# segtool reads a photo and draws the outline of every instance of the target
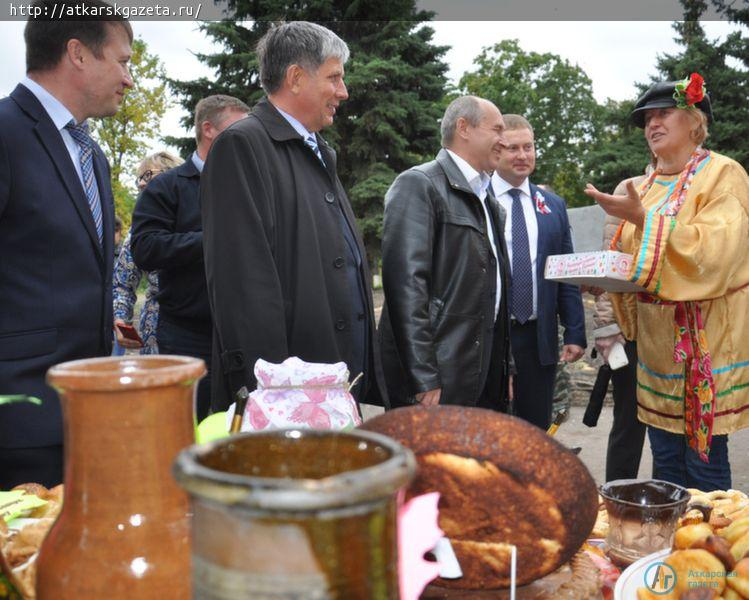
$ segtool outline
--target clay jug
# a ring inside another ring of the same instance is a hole
[[[415,475],[415,460],[411,452],[387,436],[358,430],[341,432],[304,429],[242,434],[182,451],[175,464],[175,477],[191,494],[193,509],[193,597],[197,600],[224,600],[230,598],[270,598],[304,600],[396,600],[399,596],[396,520],[404,489]]]
[[[43,543],[38,557],[37,592],[38,600],[95,599],[186,599],[190,597],[190,565],[189,502],[186,494],[171,478],[171,464],[180,450],[194,442],[193,407],[195,384],[206,371],[202,360],[168,355],[80,360],[61,364],[49,369],[46,380],[59,392],[63,408],[65,453],[64,498],[62,512]]]

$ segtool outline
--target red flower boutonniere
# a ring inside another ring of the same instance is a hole
[[[674,98],[678,108],[689,108],[703,100],[706,92],[703,77],[697,73],[692,73],[690,77],[679,82],[675,85]]]
[[[536,210],[538,213],[546,215],[551,213],[551,211],[547,204],[545,199],[540,191],[536,191],[534,195],[534,199]]]

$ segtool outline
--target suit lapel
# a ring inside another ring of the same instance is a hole
[[[336,159],[335,152],[319,134],[315,134],[322,157],[325,164],[321,164],[317,158],[296,130],[278,111],[268,99],[264,96],[254,108],[251,114],[262,122],[272,139],[281,142],[286,142],[294,140],[298,140],[326,173],[331,182],[335,185],[337,177],[336,170]]]
[[[10,95],[23,111],[36,121],[34,132],[50,158],[56,169],[69,198],[76,210],[82,223],[90,238],[100,261],[103,257],[90,207],[83,186],[71,161],[70,155],[60,133],[42,106],[33,94],[24,86],[19,84]],[[97,170],[97,180],[101,183]],[[110,232],[112,226],[110,222]]]
[[[541,264],[542,260],[545,256],[545,241],[547,238],[546,232],[547,224],[547,220],[542,218],[544,216],[536,210],[535,195],[538,193],[542,193],[538,187],[533,184],[530,184],[531,201],[533,208],[533,212],[535,216],[537,224],[537,253],[536,257],[537,273],[542,275],[544,265]]]
[[[34,131],[45,148],[53,162],[68,193],[69,198],[73,203],[84,227],[88,234],[100,258],[102,257],[99,241],[90,207],[82,184],[72,163],[71,158],[59,132],[49,118],[45,116],[37,124]]]

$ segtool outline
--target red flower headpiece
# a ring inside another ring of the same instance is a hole
[[[673,96],[678,108],[691,108],[696,104],[703,100],[706,92],[703,78],[700,74],[695,72],[688,78],[676,83]]]

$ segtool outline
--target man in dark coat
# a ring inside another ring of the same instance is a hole
[[[466,96],[453,100],[442,119],[442,149],[435,160],[399,174],[386,195],[383,237],[383,281],[386,301],[381,323],[382,350],[391,406],[453,404],[507,410],[509,367],[508,267],[503,233],[504,217],[495,199],[487,191],[491,173],[495,168],[505,125],[497,106],[481,98]]]
[[[198,422],[207,417],[210,406],[210,367],[212,351],[212,326],[203,259],[203,236],[199,193],[201,175],[205,160],[214,141],[221,132],[235,122],[248,116],[249,108],[239,99],[224,95],[212,95],[200,100],[195,108],[195,128],[197,148],[186,162],[154,178],[140,194],[133,213],[131,250],[135,263],[144,271],[159,271],[157,344],[160,353],[190,356],[203,359],[208,367],[208,372],[198,386],[195,410]]]
[[[0,100],[0,394],[27,395],[42,399],[41,406],[25,403],[0,405],[0,491],[25,482],[39,482],[49,487],[61,483],[63,475],[63,426],[58,395],[45,381],[46,370],[59,362],[110,354],[112,341],[112,282],[114,231],[114,206],[108,164],[100,147],[88,136],[86,119],[115,115],[126,90],[133,85],[127,65],[131,55],[132,29],[126,21],[31,20],[26,27],[27,76],[7,98]],[[52,2],[36,3],[41,9],[52,11]],[[86,3],[89,8],[109,6],[99,1]],[[83,2],[75,1],[68,7],[83,6]]]
[[[346,362],[352,377],[364,373],[363,379],[353,391],[359,401],[377,402],[381,381],[378,355],[374,351],[374,315],[366,255],[347,196],[336,173],[336,154],[318,133],[332,123],[339,103],[349,97],[343,79],[348,50],[345,43],[327,28],[307,22],[291,22],[271,29],[257,46],[261,82],[267,94],[248,117],[222,133],[214,143],[202,177],[201,187],[206,275],[214,325],[212,408],[223,411],[244,385],[251,391],[257,385],[252,371],[257,358],[279,363],[292,355],[311,362]]]

